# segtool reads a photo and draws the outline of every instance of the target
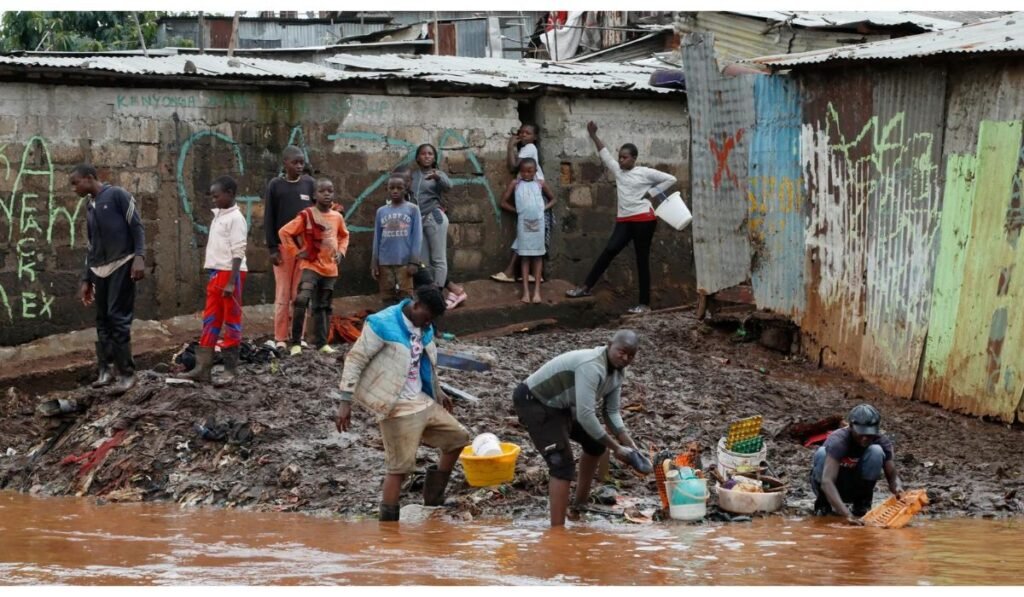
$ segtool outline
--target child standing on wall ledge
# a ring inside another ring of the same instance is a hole
[[[412,276],[417,272],[422,240],[422,225],[419,209],[413,204],[406,201],[407,188],[403,177],[392,175],[387,184],[389,203],[376,211],[371,264],[371,273],[374,279],[378,280],[382,301],[386,303],[392,303],[412,295]]]
[[[501,205],[503,209],[517,214],[516,251],[520,258],[523,289],[521,299],[522,303],[530,303],[529,281],[532,272],[534,282],[533,303],[542,303],[540,288],[543,270],[543,257],[546,253],[545,244],[545,211],[550,209],[555,203],[554,197],[544,182],[537,178],[537,164],[533,158],[523,158],[519,164],[519,177],[510,182],[502,198]],[[514,205],[511,203],[514,195]]]
[[[196,350],[196,366],[190,371],[178,377],[198,382],[210,382],[215,347],[219,337],[223,336],[222,349],[224,374],[213,382],[216,387],[226,386],[232,383],[236,375],[242,331],[241,325],[242,309],[242,292],[247,270],[245,258],[248,228],[245,218],[236,204],[237,184],[231,176],[221,176],[212,183],[210,191],[215,207],[213,220],[210,225],[204,264],[209,276],[206,291],[206,305],[203,317],[203,327],[199,345]]]
[[[312,302],[313,316],[314,342],[317,349],[325,353],[336,353],[327,342],[327,332],[331,310],[333,290],[339,274],[339,261],[347,253],[349,234],[343,215],[333,209],[335,193],[333,183],[327,179],[321,179],[316,182],[315,206],[302,211],[279,231],[281,245],[297,255],[302,271],[293,309],[290,354],[294,356],[301,353],[302,327],[308,305]]]

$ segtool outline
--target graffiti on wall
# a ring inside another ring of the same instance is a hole
[[[176,164],[176,184],[181,205],[195,232],[206,235],[209,228],[197,219],[194,199],[188,189],[187,161],[197,144],[205,140],[215,140],[225,144],[234,158],[233,170],[240,175],[246,174],[246,165],[242,148],[238,142],[227,134],[216,130],[204,129],[191,134],[181,145]],[[442,161],[445,151],[464,151],[475,175],[449,177],[453,186],[479,186],[483,188],[496,221],[500,221],[500,211],[491,184],[482,173],[483,167],[476,153],[471,149],[464,135],[453,129],[445,129],[440,135],[436,145],[438,149],[438,161]],[[375,142],[404,150],[391,169],[414,163],[417,144],[410,141],[372,132],[350,131],[327,135],[326,140],[333,142],[339,140]],[[357,192],[353,203],[346,211],[346,218],[352,218],[359,206],[386,182],[390,171],[379,176],[367,186]],[[252,215],[254,206],[262,201],[260,195],[239,195],[236,199],[245,215],[250,232],[252,228]],[[287,144],[300,146],[309,161],[309,149],[305,132],[300,124],[291,129]],[[351,232],[372,232],[372,227],[353,224],[348,226]],[[385,109],[379,105],[371,109]]]
[[[79,197],[69,202],[59,199],[55,192],[54,166],[48,145],[43,137],[33,136],[26,141],[22,152],[12,168],[12,160],[7,154],[7,145],[0,146],[4,180],[9,181],[15,176],[10,192],[6,197],[0,196],[0,221],[5,221],[7,225],[0,228],[5,234],[4,241],[14,249],[16,269],[14,287],[7,287],[0,282],[0,318],[9,321],[52,318],[55,297],[43,288],[40,279],[45,253],[54,250],[54,229],[62,223],[68,226],[68,247],[74,247],[77,225],[84,199]]]
[[[445,151],[451,151],[446,143],[454,142],[460,151],[465,151],[468,160],[473,168],[474,176],[450,177],[450,181],[453,187],[474,185],[483,187],[485,191],[496,222],[500,221],[500,212],[495,196],[488,180],[482,173],[483,168],[477,156],[468,146],[468,142],[462,134],[452,129],[447,129],[442,132],[436,145],[438,153],[437,157],[438,163],[442,162]],[[390,147],[397,147],[405,151],[391,169],[412,164],[415,160],[415,152],[418,145],[410,141],[376,133],[359,131],[350,131],[328,135],[328,140],[352,140],[382,143]],[[387,181],[390,173],[383,173],[357,194],[352,206],[346,211],[346,218],[350,218],[364,201]],[[358,226],[350,226],[350,230],[357,232],[372,232],[372,227]]]

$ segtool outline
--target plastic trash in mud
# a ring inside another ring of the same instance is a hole
[[[231,419],[222,423],[217,423],[214,419],[210,418],[202,424],[195,424],[194,428],[198,435],[204,440],[220,442],[226,442],[233,445],[242,445],[250,443],[253,438],[253,433],[248,422],[237,422]]]
[[[39,415],[43,417],[50,417],[81,412],[85,409],[74,399],[62,399],[54,399],[43,402],[38,405],[36,410]]]
[[[901,499],[892,496],[868,512],[862,519],[867,525],[896,529],[906,526],[915,514],[921,511],[929,502],[926,490],[913,490],[904,492]]]

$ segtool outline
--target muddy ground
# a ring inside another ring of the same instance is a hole
[[[335,391],[341,370],[342,352],[336,358],[308,352],[300,357],[243,367],[244,375],[231,389],[164,385],[164,373],[142,371],[138,387],[120,399],[86,389],[34,397],[8,390],[0,400],[0,488],[50,495],[88,495],[111,501],[172,500],[179,503],[354,516],[376,516],[384,453],[378,428],[367,413],[355,408],[352,432],[340,434],[334,429]],[[636,318],[627,323],[642,334],[641,350],[628,375],[624,392],[625,420],[635,438],[662,449],[680,449],[694,439],[702,444],[705,465],[714,462],[714,446],[732,420],[762,413],[769,442],[768,459],[774,471],[791,482],[785,514],[806,514],[812,501],[807,475],[812,452],[790,437],[791,425],[843,414],[862,399],[873,402],[883,413],[883,428],[895,441],[897,465],[906,488],[927,488],[933,500],[928,512],[942,516],[1018,516],[1024,513],[1024,470],[1020,457],[1022,430],[951,413],[930,405],[886,396],[872,386],[738,339],[737,335],[696,322],[690,312],[676,312]],[[492,432],[523,447],[513,483],[485,490],[467,486],[459,466],[450,485],[448,514],[457,517],[543,517],[546,511],[547,469],[517,423],[510,400],[513,387],[546,360],[564,351],[603,343],[609,335],[610,327],[580,331],[562,331],[443,343],[454,350],[471,350],[496,357],[492,371],[484,373],[443,370],[442,379],[481,398],[479,404],[457,403],[456,416],[475,432]],[[640,509],[649,513],[659,502],[654,478],[639,479],[613,462],[609,481],[624,498],[639,498]],[[207,423],[247,423],[252,438],[226,442],[202,439],[194,426]],[[38,403],[57,397],[90,404],[86,412],[64,419],[40,417],[34,412]],[[419,473],[410,477],[402,504],[418,503],[423,468],[436,460],[436,452],[423,448],[419,454]],[[95,449],[114,436],[122,440],[89,470],[63,460]],[[888,494],[883,481],[876,493],[876,503]]]

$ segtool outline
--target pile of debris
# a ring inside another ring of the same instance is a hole
[[[181,504],[376,516],[382,478],[383,449],[377,425],[367,412],[355,408],[351,432],[338,434],[334,423],[344,351],[330,356],[314,353],[241,366],[239,380],[230,388],[165,384],[165,372],[142,371],[136,388],[116,399],[88,388],[33,397],[9,390],[0,401],[0,488],[50,495],[91,495],[111,501],[170,500]],[[641,348],[624,384],[624,419],[634,438],[650,451],[682,451],[691,441],[703,446],[703,461],[711,462],[726,419],[736,413],[762,413],[766,422],[761,433],[772,442],[772,471],[790,484],[784,513],[807,513],[813,500],[806,479],[812,453],[797,436],[815,423],[868,399],[882,410],[884,428],[896,444],[897,463],[906,486],[930,487],[931,514],[1018,515],[1024,511],[1019,431],[956,415],[925,404],[885,396],[872,387],[751,344],[738,344],[680,311],[635,318],[628,323],[641,334]],[[513,482],[489,488],[468,487],[457,465],[445,511],[451,517],[547,517],[547,468],[518,423],[510,401],[513,387],[542,364],[561,352],[604,344],[611,328],[477,339],[473,345],[459,340],[441,341],[448,351],[488,360],[489,370],[444,370],[441,379],[473,398],[456,401],[456,416],[475,433],[491,432],[522,447]],[[646,519],[661,506],[656,476],[637,477],[613,461],[604,487],[596,486],[594,508],[612,515]],[[418,503],[424,468],[436,461],[437,451],[424,448],[418,453],[417,472],[409,477],[402,504]],[[40,403],[51,403],[50,418],[36,412]]]

